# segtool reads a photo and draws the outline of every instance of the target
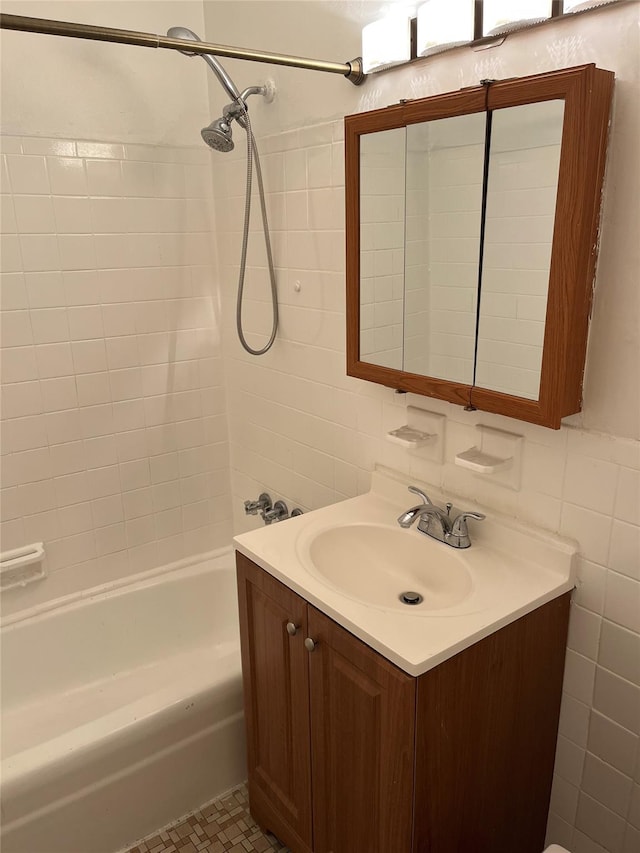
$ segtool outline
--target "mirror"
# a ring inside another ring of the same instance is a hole
[[[518,79],[505,80],[351,116],[345,118],[347,259],[347,369],[348,375],[557,428],[562,417],[580,410],[589,311],[597,245],[597,230],[613,75],[590,65]]]
[[[360,151],[360,358],[368,363],[537,399],[538,395],[564,107],[563,101],[548,101],[499,110],[412,124],[362,136]],[[478,292],[483,294],[478,313]],[[485,181],[485,155],[488,169]]]
[[[360,356],[365,362],[470,384],[473,379],[486,117],[482,112],[467,116],[459,116],[368,134],[360,140]]]
[[[539,397],[541,371],[563,123],[564,101],[552,100],[493,111],[488,171],[477,351],[474,385],[534,400]]]

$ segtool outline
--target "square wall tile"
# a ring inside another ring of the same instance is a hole
[[[640,582],[619,573],[610,571],[607,578],[607,583],[604,613],[605,618],[617,623],[636,633],[640,633]]]
[[[633,683],[640,686],[640,635],[604,619],[602,629],[598,663],[603,667]]]
[[[25,274],[25,281],[28,297],[29,307],[33,309],[42,308],[58,308],[65,305],[65,299],[62,273],[57,271],[49,272],[32,272]]]
[[[596,711],[591,711],[588,745],[588,751],[630,778],[633,773],[638,746],[640,740],[638,736]]]
[[[48,194],[50,190],[45,156],[27,156],[16,154],[6,154],[6,161],[11,187],[11,191],[15,194]]]
[[[599,803],[605,806],[623,818],[627,815],[631,799],[632,779],[602,761],[593,755],[587,752],[582,781],[581,790],[593,797]]]
[[[640,471],[624,467],[620,467],[619,472],[618,483],[615,504],[615,517],[621,520],[636,525],[640,525]]]
[[[30,314],[34,343],[39,344],[44,344],[69,341],[69,328],[66,308],[45,308],[43,309],[33,309]]]
[[[576,820],[576,827],[592,840],[600,844],[611,853],[622,853],[622,847],[625,831],[625,823],[623,818],[608,809],[597,801],[586,794],[582,793],[579,798]]]
[[[43,412],[41,391],[39,382],[17,382],[10,385],[3,386],[0,390],[2,397],[2,411],[5,418],[18,418]]]
[[[564,488],[564,498],[571,503],[608,515],[612,514],[615,502],[618,479],[618,467],[612,463],[569,452],[567,459]]]
[[[38,233],[54,233],[56,229],[53,206],[50,196],[28,195],[16,195],[13,200],[17,229],[21,234]]]
[[[87,196],[87,184],[84,163],[81,159],[62,157],[48,157],[47,162],[48,171],[52,194],[59,195]]]
[[[60,258],[57,239],[55,235],[44,235],[24,234],[19,237],[23,268],[25,272],[38,271],[56,271],[60,269]]]
[[[609,567],[613,570],[640,582],[640,527],[636,525],[614,519],[609,554]]]
[[[635,734],[640,734],[640,688],[603,668],[598,667],[595,682],[593,708],[597,711]]]

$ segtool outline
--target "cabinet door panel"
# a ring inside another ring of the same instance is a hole
[[[317,644],[309,658],[312,742],[314,853],[390,853],[409,853],[411,845],[415,696],[415,681],[309,605],[309,634]]]
[[[238,553],[237,559],[247,743],[250,807],[256,820],[296,850],[311,849],[311,805],[308,664],[303,642],[307,634],[306,602]],[[286,628],[288,621],[299,627],[294,637],[289,635]]]

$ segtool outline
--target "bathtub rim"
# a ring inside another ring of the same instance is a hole
[[[91,587],[61,596],[15,612],[0,619],[0,630],[37,618],[56,611],[62,611],[75,605],[87,602],[97,598],[108,598],[129,587],[138,588],[154,585],[148,582],[160,582],[165,576],[204,564],[214,563],[233,556],[233,545],[228,545],[221,548],[191,556],[147,570],[126,576]]]

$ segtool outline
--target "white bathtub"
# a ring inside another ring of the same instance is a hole
[[[2,628],[2,752],[1,775],[3,853],[113,853],[217,796],[245,778],[244,735],[236,585],[231,550],[141,574],[125,583],[113,584],[8,618]]]

